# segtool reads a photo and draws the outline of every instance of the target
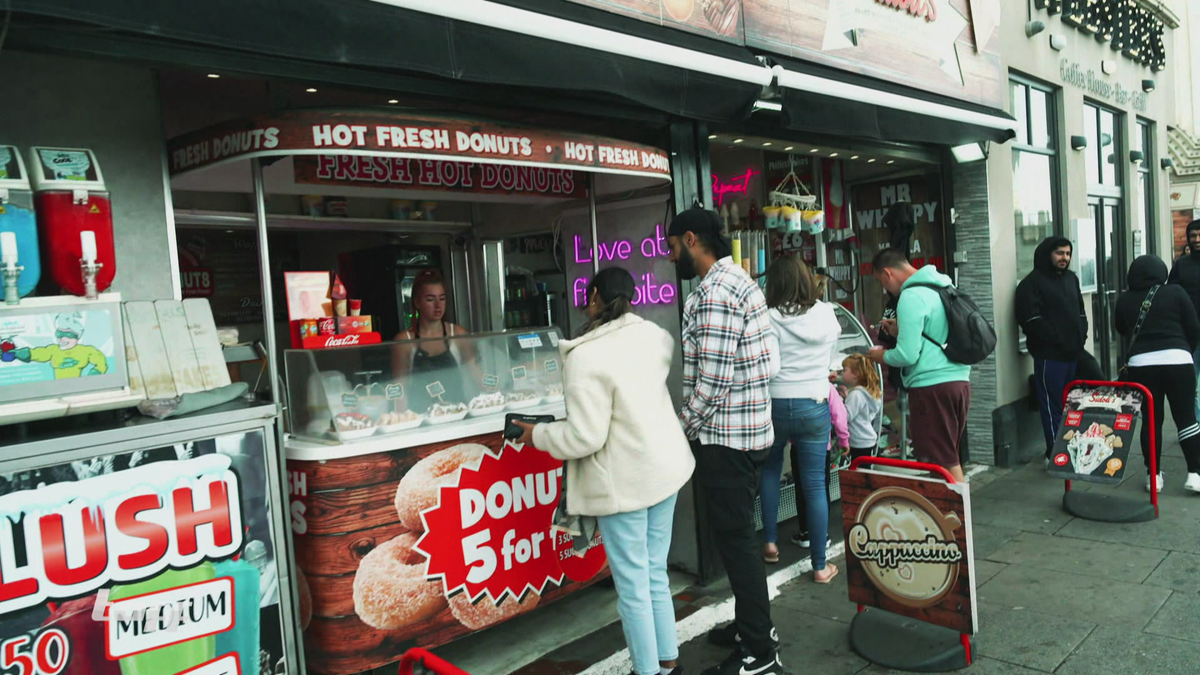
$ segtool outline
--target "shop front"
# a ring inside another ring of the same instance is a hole
[[[1071,268],[1080,279],[1090,329],[1087,346],[1107,377],[1115,379],[1124,360],[1121,341],[1113,326],[1113,307],[1132,259],[1150,253],[1170,262],[1181,250],[1172,240],[1168,130],[1174,119],[1174,45],[1178,20],[1165,5],[1150,3],[1113,3],[1120,11],[1105,10],[1107,3],[1097,3],[1098,21],[1080,22],[1077,9],[1053,1],[1021,9],[1016,19],[1003,23],[999,40],[1007,67],[1007,108],[1019,122],[1017,139],[1004,148],[994,148],[988,159],[988,188],[991,194],[991,242],[985,262],[994,275],[997,346],[996,410],[993,420],[997,463],[1008,464],[1037,456],[1045,447],[1031,402],[1033,360],[1028,354],[1015,318],[1014,296],[1017,283],[1033,269],[1033,251],[1044,238],[1055,233],[1069,238],[1075,247]]]

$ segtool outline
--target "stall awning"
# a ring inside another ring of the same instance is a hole
[[[93,0],[10,0],[13,11],[105,27],[159,40],[188,43],[199,47],[354,67],[432,75],[465,82],[537,88],[550,91],[609,94],[669,114],[714,121],[736,120],[747,115],[763,86],[771,82],[771,72],[744,48],[562,1],[554,15],[482,0],[292,0],[266,3],[237,0],[208,0],[204,2],[163,2],[155,0],[98,3]]]
[[[832,73],[807,64],[775,59],[774,71],[782,96],[785,125],[789,128],[809,132],[894,142],[935,144],[953,146],[982,141],[1005,142],[1016,136],[1016,121],[1006,112],[842,72]]]

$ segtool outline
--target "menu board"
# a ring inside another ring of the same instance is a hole
[[[263,434],[253,431],[0,475],[0,672],[27,675],[172,675],[185,672],[269,675],[286,672]]]
[[[1128,456],[1139,431],[1138,426],[1142,414],[1144,399],[1142,392],[1133,389],[1109,387],[1076,387],[1068,393],[1061,424],[1058,430],[1049,468],[1049,475],[1059,478],[1113,484],[1122,482],[1128,462]]]

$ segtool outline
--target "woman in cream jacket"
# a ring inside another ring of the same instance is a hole
[[[567,509],[570,514],[597,517],[618,594],[618,607],[636,675],[658,675],[661,669],[675,673],[678,651],[674,608],[668,584],[667,564],[677,492],[691,477],[695,462],[666,388],[675,342],[665,330],[633,314],[631,302],[636,293],[633,277],[620,267],[601,270],[588,287],[587,323],[578,339],[562,342],[567,420],[528,426],[521,440],[565,462]]]

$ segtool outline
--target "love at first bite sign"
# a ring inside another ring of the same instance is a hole
[[[968,634],[975,634],[978,625],[975,592],[975,576],[972,546],[969,489],[968,484],[948,484],[939,480],[860,469],[840,471],[849,595],[851,601]]]

